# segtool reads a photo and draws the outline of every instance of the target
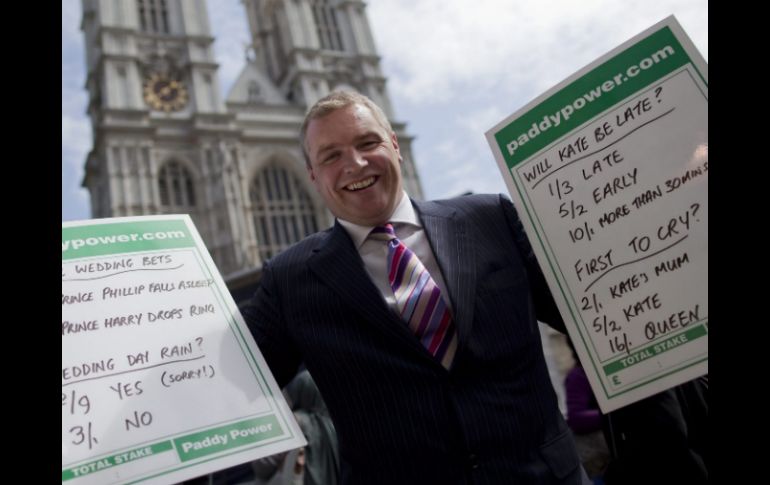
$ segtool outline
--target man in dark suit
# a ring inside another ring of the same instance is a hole
[[[541,346],[537,319],[564,331],[564,326],[511,201],[502,196],[481,195],[431,202],[409,200],[402,188],[398,140],[382,110],[363,95],[337,92],[317,102],[308,113],[301,134],[310,178],[337,220],[332,228],[307,238],[265,263],[260,287],[243,314],[258,345],[280,386],[287,384],[303,361],[319,387],[338,432],[342,484],[588,484],[570,433],[558,409]],[[424,275],[409,281],[405,273]]]

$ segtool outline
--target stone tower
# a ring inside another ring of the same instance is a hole
[[[370,97],[386,111],[397,134],[403,158],[404,189],[414,198],[423,197],[404,123],[395,120],[362,0],[242,0],[252,40],[242,70],[225,99],[221,99],[207,6],[205,0],[82,0],[89,100],[88,111],[92,124],[94,145],[87,156],[83,185],[90,191],[92,218],[169,213],[190,213],[219,270],[233,291],[251,286],[258,278],[263,261],[312,232],[328,227],[334,221],[309,181],[298,140],[298,131],[307,108],[335,88],[352,88]]]

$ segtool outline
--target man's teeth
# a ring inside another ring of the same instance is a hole
[[[346,189],[355,191],[356,190],[360,190],[367,187],[371,186],[374,182],[375,181],[375,177],[371,177],[362,181],[351,184],[346,187]]]

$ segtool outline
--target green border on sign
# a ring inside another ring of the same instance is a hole
[[[630,47],[571,83],[530,110],[525,114],[494,134],[495,139],[509,169],[527,159],[557,139],[669,73],[692,61],[669,27],[666,27]],[[566,121],[550,122],[551,126],[542,131],[541,126],[547,126],[544,120],[551,116],[560,115],[567,105],[575,111]],[[520,138],[524,134],[529,139],[510,154],[508,148],[509,143]],[[538,133],[534,138],[528,135],[534,124],[537,128]],[[634,75],[630,76],[628,71],[635,66]],[[574,108],[580,99],[582,107]]]
[[[194,247],[195,243],[184,220],[171,220],[154,221],[105,223],[85,226],[62,227],[62,261],[66,260],[114,254],[131,253],[145,251]]]

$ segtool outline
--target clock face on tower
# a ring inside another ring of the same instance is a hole
[[[149,76],[145,82],[143,91],[146,103],[153,109],[168,112],[181,110],[186,104],[188,99],[187,89],[181,81],[169,77],[163,74],[156,73]]]

